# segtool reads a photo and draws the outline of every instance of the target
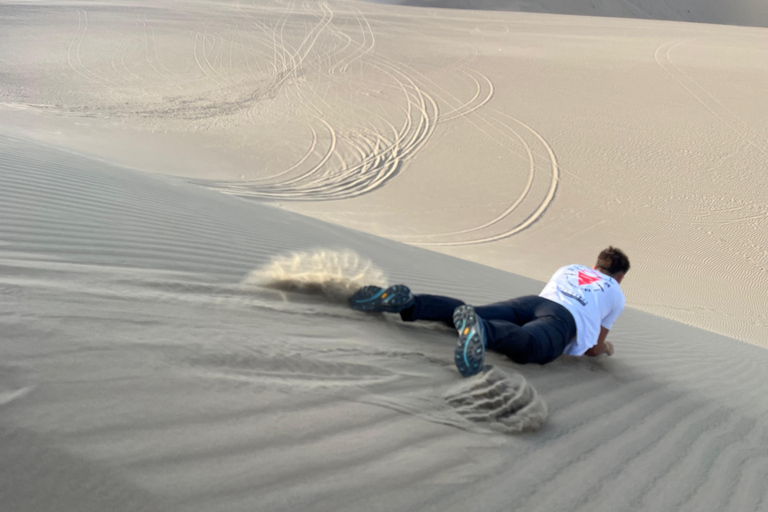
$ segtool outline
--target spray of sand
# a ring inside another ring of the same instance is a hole
[[[266,265],[250,272],[242,282],[243,287],[264,287],[286,291],[322,296],[333,302],[345,303],[358,288],[365,285],[387,286],[385,274],[369,260],[361,257],[353,251],[318,250],[313,252],[298,252],[276,256]]]

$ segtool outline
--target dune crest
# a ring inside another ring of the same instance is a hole
[[[715,0],[669,0],[662,2],[651,2],[647,0],[505,0],[377,0],[377,3],[388,3],[421,7],[524,12],[575,15],[631,18],[718,24],[767,27],[768,23],[768,4],[754,0],[743,0],[736,2],[719,2]]]

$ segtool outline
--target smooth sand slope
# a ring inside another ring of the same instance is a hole
[[[631,304],[646,311],[763,346],[768,338],[768,213],[766,161],[768,154],[768,29],[611,18],[420,8],[352,2],[139,2],[118,4],[65,2],[4,4],[0,6],[0,124],[7,132],[65,146],[143,170],[180,176],[223,192],[266,201],[317,218],[545,281],[561,264],[592,259],[597,248],[613,243],[630,253],[635,268],[625,287]]]
[[[408,281],[415,290],[464,295],[471,301],[497,300],[513,292],[534,293],[541,284],[497,270],[355,232],[190,185],[123,169],[34,143],[3,137],[0,141],[0,328],[2,332],[0,375],[0,450],[3,462],[0,498],[9,511],[157,510],[202,511],[269,510],[557,510],[738,511],[765,510],[768,467],[767,399],[763,387],[766,350],[629,309],[615,329],[616,357],[592,360],[565,357],[546,367],[519,366],[491,354],[492,372],[461,380],[451,362],[454,333],[442,328],[421,328],[354,312],[332,300],[356,282]],[[259,275],[263,281],[325,284],[328,295],[290,293],[253,284]],[[526,427],[536,430],[525,435],[504,434]]]

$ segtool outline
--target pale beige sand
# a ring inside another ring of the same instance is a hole
[[[0,3],[0,461],[0,502],[11,511],[168,510],[190,511],[405,510],[761,511],[767,507],[768,443],[764,347],[768,338],[768,241],[766,196],[768,29],[638,20],[419,8],[352,2],[65,2]],[[627,249],[634,266],[624,285],[629,307],[611,334],[618,351],[613,358],[564,358],[544,367],[519,366],[491,353],[491,372],[461,381],[451,361],[454,335],[448,330],[355,313],[343,306],[343,295],[362,282],[407,282],[417,292],[442,293],[482,303],[540,291],[542,281],[561,263],[588,262],[609,242]]]
[[[382,236],[466,258],[540,280],[565,263],[591,260],[597,248],[614,243],[629,252],[635,267],[625,286],[632,307],[766,347],[768,337],[768,206],[765,164],[768,153],[768,29],[608,18],[417,8],[352,2],[150,3],[119,4],[5,4],[0,40],[0,123],[8,131],[51,142],[144,170],[199,179],[212,188],[234,194],[274,200],[284,208]],[[701,10],[702,3],[679,1],[667,13]],[[749,19],[767,21],[753,8]]]

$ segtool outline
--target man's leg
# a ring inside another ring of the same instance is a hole
[[[456,308],[466,303],[462,301],[454,298],[434,295],[416,295],[414,302],[410,307],[400,312],[402,320],[407,321],[412,321],[421,320],[442,322],[450,327],[454,327],[453,322],[453,313]]]
[[[414,296],[406,285],[396,284],[385,289],[380,286],[372,285],[361,287],[349,298],[350,307],[355,310],[372,313],[388,312],[393,313],[400,313],[403,320],[408,321],[424,320],[442,322],[453,328],[452,316],[455,309],[465,303],[463,301],[449,297],[433,295],[418,295]]]
[[[575,324],[571,315],[563,306],[537,296],[529,296],[476,308],[477,313],[484,321],[487,348],[504,354],[520,364],[532,363],[545,364],[559,357],[563,352],[565,347],[576,334]]]
[[[570,314],[564,307],[537,296],[528,296],[474,308],[483,323],[485,333],[487,348],[505,354],[520,364],[531,363],[546,364],[561,355],[566,345],[575,334],[575,325]],[[462,300],[449,297],[433,295],[415,295],[410,305],[400,312],[402,320],[407,321],[423,320],[440,322],[454,328],[453,314],[456,308],[465,304]]]
[[[454,327],[452,315],[455,309],[460,306],[466,304],[463,301],[449,297],[433,295],[416,295],[413,305],[400,313],[404,321],[426,320],[443,322],[450,327]],[[536,296],[528,296],[474,308],[484,320],[505,320],[522,326],[535,318],[535,307],[542,298]]]
[[[518,298],[473,308],[484,321],[495,320],[505,321],[499,325],[500,331],[500,336],[504,336],[504,323],[510,322],[515,325],[521,326],[536,319],[536,308],[546,299],[536,296],[526,296]],[[411,306],[399,313],[404,321],[412,321],[421,320],[442,322],[450,327],[454,327],[453,314],[457,307],[466,304],[461,300],[449,297],[433,295],[416,295],[414,302]]]
[[[484,325],[486,334],[487,348],[506,355],[519,364],[535,363],[540,364],[549,363],[561,355],[568,342],[562,334],[557,321],[549,318],[543,318],[528,323],[523,326],[519,326],[503,320],[487,320]]]
[[[541,303],[542,298],[537,296],[532,295],[515,298],[505,301],[475,307],[476,312],[485,320],[503,320],[521,326],[535,319],[537,306]]]

